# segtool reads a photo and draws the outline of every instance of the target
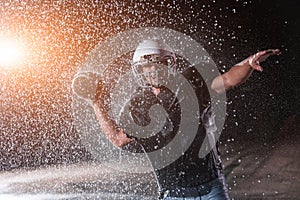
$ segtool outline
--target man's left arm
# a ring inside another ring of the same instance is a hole
[[[274,55],[279,55],[280,53],[279,49],[270,49],[268,50],[260,51],[232,67],[229,71],[219,76],[214,79],[211,85],[211,88],[218,93],[223,93],[230,89],[239,85],[245,82],[250,76],[254,70],[260,71],[264,70],[263,69],[260,64],[262,62],[266,60],[269,56]]]

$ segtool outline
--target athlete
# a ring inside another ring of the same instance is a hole
[[[229,199],[228,191],[225,182],[224,176],[222,172],[222,166],[218,149],[214,148],[204,157],[199,158],[199,151],[204,138],[210,130],[213,115],[211,112],[211,103],[208,87],[217,93],[222,93],[243,83],[247,80],[254,70],[262,71],[263,69],[260,64],[270,56],[280,54],[279,49],[272,49],[258,52],[232,67],[229,71],[217,77],[215,77],[210,85],[206,85],[198,71],[192,66],[185,64],[180,64],[180,58],[174,54],[172,49],[162,42],[154,40],[145,40],[140,43],[133,56],[132,69],[133,75],[135,76],[139,86],[131,97],[129,104],[130,115],[135,123],[142,127],[147,126],[151,121],[149,114],[150,108],[155,105],[160,105],[167,111],[167,118],[162,129],[154,135],[147,137],[137,137],[125,131],[108,115],[106,107],[103,101],[103,94],[107,93],[103,82],[99,81],[97,92],[94,99],[88,101],[93,107],[99,123],[103,132],[115,146],[122,148],[124,150],[149,153],[163,147],[171,141],[176,135],[178,131],[181,118],[181,111],[180,102],[175,93],[166,87],[167,83],[175,79],[178,74],[182,75],[192,87],[197,97],[200,114],[198,129],[197,133],[187,150],[173,162],[161,168],[154,168],[159,187],[159,199],[211,199],[218,200]],[[151,163],[155,166],[156,161],[152,157]],[[186,136],[190,133],[182,133]]]

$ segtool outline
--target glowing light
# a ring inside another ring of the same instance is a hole
[[[24,52],[21,43],[15,40],[7,38],[1,38],[0,36],[0,67],[3,68],[13,68],[20,65],[22,63],[24,55]]]

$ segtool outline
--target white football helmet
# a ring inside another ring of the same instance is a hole
[[[163,42],[156,40],[145,40],[140,43],[135,51],[133,56],[132,69],[134,75],[137,80],[138,84],[142,87],[149,87],[154,86],[165,85],[167,80],[175,77],[176,73],[176,58],[175,54],[171,48]]]

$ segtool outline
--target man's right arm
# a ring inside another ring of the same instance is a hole
[[[101,100],[97,100],[90,103],[94,109],[95,114],[103,132],[114,145],[118,147],[122,147],[129,143],[133,141],[133,139],[129,138],[124,132],[108,114],[105,109],[102,101]]]

